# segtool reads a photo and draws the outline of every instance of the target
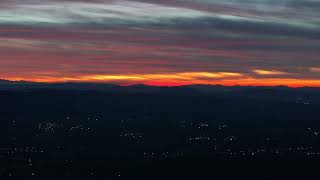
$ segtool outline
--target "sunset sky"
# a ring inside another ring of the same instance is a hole
[[[260,86],[284,85],[294,87],[307,86],[320,86],[320,0],[125,0],[0,0],[0,79],[19,81],[54,82],[90,82],[113,83],[124,85],[135,84],[142,84],[162,86],[170,86],[192,84],[251,85]]]

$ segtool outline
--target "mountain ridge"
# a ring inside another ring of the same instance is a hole
[[[307,86],[301,87],[291,87],[283,85],[271,86],[254,86],[246,85],[248,86],[242,85],[237,85],[227,86],[219,84],[193,84],[187,85],[167,86],[157,86],[142,84],[122,85],[114,84],[110,83],[106,83],[86,82],[60,82],[52,83],[42,82],[22,81],[15,81],[3,79],[0,79],[0,83],[21,84],[21,83],[26,84],[32,84],[51,85],[71,84],[78,85],[85,84],[90,85],[94,85],[92,84],[99,85],[108,85],[126,87],[281,87],[297,89],[298,88],[320,88],[320,87],[311,87]]]

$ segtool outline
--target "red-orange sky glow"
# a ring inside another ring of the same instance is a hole
[[[143,84],[153,86],[177,86],[197,84],[219,85],[230,86],[277,86],[300,87],[320,87],[320,79],[308,79],[300,80],[302,79],[279,78],[259,78],[247,77],[244,75],[236,73],[231,73],[221,72],[217,73],[201,72],[190,72],[188,73],[164,74],[143,74],[111,75],[92,75],[88,76],[68,77],[53,78],[49,77],[37,78],[32,78],[30,79],[22,77],[11,77],[5,78],[12,81],[27,81],[49,83],[79,82],[106,83],[112,83],[127,86],[125,85]]]

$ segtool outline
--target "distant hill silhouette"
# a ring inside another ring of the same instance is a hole
[[[260,94],[276,92],[288,93],[291,92],[319,92],[320,88],[307,87],[299,88],[292,88],[284,86],[265,87],[245,86],[233,86],[211,85],[203,85],[199,84],[169,87],[163,86],[149,86],[141,84],[125,86],[115,85],[116,84],[96,83],[76,83],[72,82],[62,83],[42,83],[22,81],[15,81],[1,80],[0,78],[0,91],[12,91],[10,90],[19,91],[46,90],[60,90],[83,91],[93,91],[110,92],[133,93],[169,93],[180,94],[178,93],[193,95],[201,94],[222,93],[238,93],[243,92],[255,94]]]

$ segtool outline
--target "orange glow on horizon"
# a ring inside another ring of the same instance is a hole
[[[142,84],[153,86],[176,86],[198,84],[218,85],[231,86],[277,86],[300,87],[320,87],[320,79],[305,79],[283,78],[261,78],[251,77],[244,74],[232,72],[183,72],[181,73],[175,73],[141,74],[124,74],[102,75],[87,75],[81,76],[59,77],[43,77],[37,78],[9,77],[4,79],[15,81],[26,81],[48,83],[76,82],[108,83],[123,85],[127,85]],[[266,71],[266,76],[269,75]]]

